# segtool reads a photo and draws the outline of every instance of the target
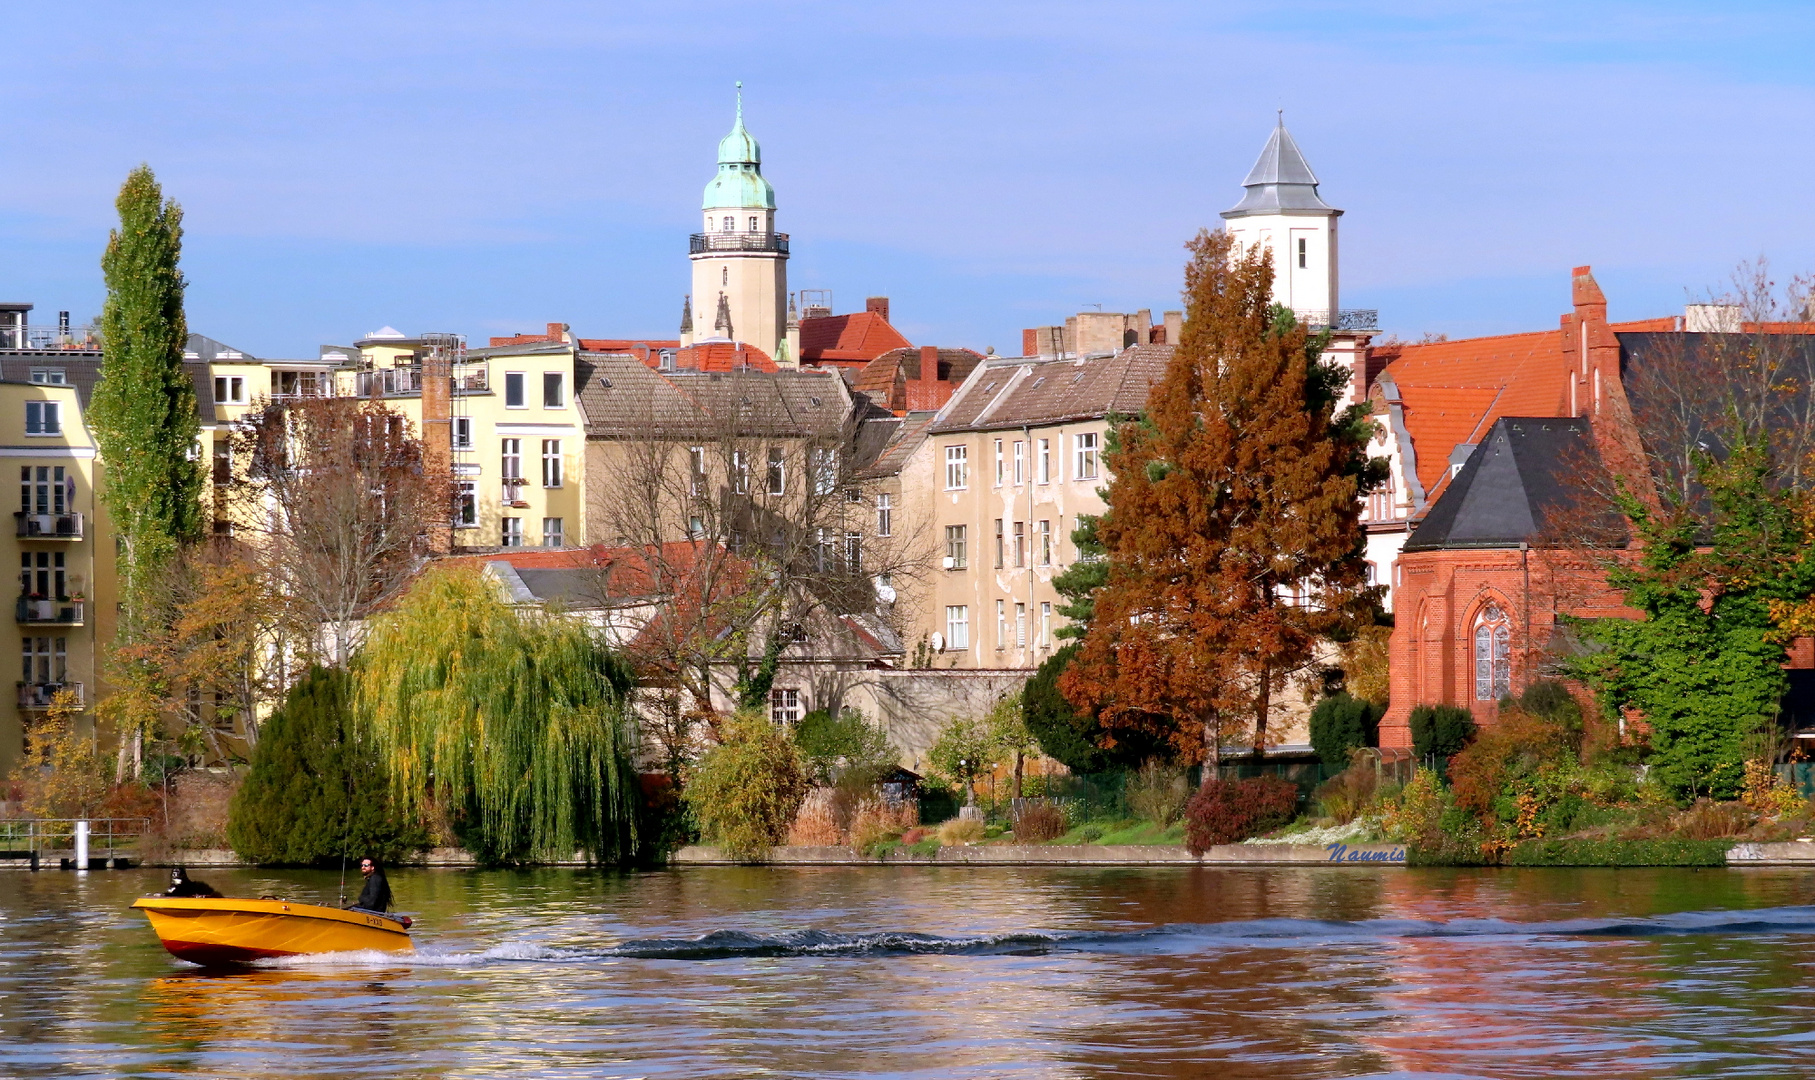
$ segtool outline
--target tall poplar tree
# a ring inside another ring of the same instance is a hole
[[[112,232],[102,262],[107,296],[101,319],[104,354],[100,378],[91,397],[89,416],[106,469],[101,493],[119,536],[120,640],[129,644],[145,638],[155,617],[148,596],[182,544],[202,536],[201,465],[194,451],[199,429],[196,394],[183,362],[188,333],[183,305],[186,284],[179,268],[182,235],[180,206],[165,199],[148,164],[132,170],[116,201],[121,226]]]
[[[1107,580],[1095,595],[1093,618],[1079,654],[1060,679],[1061,689],[1078,708],[1096,713],[1106,729],[1140,729],[1170,739],[1183,755],[1215,763],[1222,738],[1251,727],[1257,754],[1265,747],[1271,702],[1289,678],[1312,662],[1319,641],[1368,619],[1379,591],[1367,585],[1359,497],[1379,481],[1385,466],[1365,454],[1372,428],[1365,405],[1337,409],[1347,373],[1319,361],[1323,339],[1311,339],[1285,309],[1271,306],[1272,261],[1266,250],[1239,251],[1221,231],[1197,236],[1186,272],[1187,316],[1181,340],[1141,419],[1123,424],[1105,457],[1112,476],[1097,534],[1107,554]]]

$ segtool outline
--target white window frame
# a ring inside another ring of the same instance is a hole
[[[882,537],[892,537],[892,493],[882,492],[877,495],[877,536]]]
[[[565,381],[565,375],[561,372],[545,372],[543,374],[543,409],[548,410],[557,410],[566,408]],[[552,402],[550,393],[553,389]]]
[[[800,689],[792,687],[776,687],[771,689],[771,721],[777,724],[791,726],[798,723],[803,715]]]
[[[820,447],[812,450],[812,468],[814,480],[814,494],[818,496],[830,495],[838,489],[838,457],[836,449]]]
[[[949,569],[966,569],[968,565],[968,530],[965,524],[945,526],[946,558],[952,561]]]
[[[1050,519],[1042,519],[1037,523],[1036,536],[1036,550],[1037,566],[1048,567],[1052,566],[1053,542],[1053,531]]]
[[[1051,648],[1051,625],[1053,604],[1049,601],[1042,601],[1040,605],[1040,620],[1038,646],[1042,649]]]
[[[946,649],[950,651],[962,651],[969,649],[968,622],[968,605],[947,605],[946,610]]]
[[[955,444],[945,446],[945,490],[968,490],[968,445]]]
[[[1051,482],[1051,447],[1049,438],[1039,438],[1036,444],[1036,482],[1040,484],[1047,484]]]
[[[1005,463],[1004,440],[999,438],[994,440],[994,486],[999,487],[1003,485],[1005,473]]]
[[[27,401],[26,406],[25,434],[29,437],[56,437],[62,434],[60,418],[60,401]]]
[[[454,417],[451,422],[450,433],[452,450],[473,450],[473,421],[471,417]]]
[[[1015,610],[1015,648],[1020,649],[1025,649],[1027,645],[1027,612],[1026,603],[1017,601],[1014,606]]]
[[[767,452],[767,465],[765,491],[769,496],[780,496],[786,494],[786,451],[780,447],[770,447]]]
[[[500,533],[501,547],[523,547],[522,517],[507,517],[500,518],[501,524]]]
[[[503,482],[509,484],[522,482],[521,438],[502,438],[500,444],[501,478]]]
[[[565,546],[565,540],[564,519],[559,517],[544,517],[542,525],[542,532],[543,546],[557,548]]]
[[[67,385],[66,369],[58,368],[35,367],[29,370],[29,383],[43,385]]]
[[[995,602],[996,624],[996,648],[1001,651],[1007,647],[1008,630],[1006,601],[998,598]]]
[[[456,492],[456,504],[454,526],[458,528],[478,528],[477,501],[477,482],[472,480],[459,480]]]
[[[508,409],[527,409],[527,377],[525,372],[519,371],[507,371],[504,375],[504,407]],[[515,383],[516,404],[511,404],[513,385],[513,379]]]
[[[1098,434],[1093,431],[1074,435],[1074,453],[1075,459],[1074,480],[1091,480],[1097,478],[1099,441]]]
[[[1026,477],[1026,445],[1024,440],[1015,440],[1013,444],[1013,483],[1017,486],[1024,485]]]
[[[561,440],[557,439],[542,439],[542,487],[549,489],[557,489],[563,486],[563,460]]]

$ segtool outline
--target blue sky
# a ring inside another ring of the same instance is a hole
[[[261,356],[306,356],[384,325],[485,336],[565,321],[587,336],[672,336],[688,280],[685,246],[739,80],[794,249],[791,287],[832,289],[840,312],[887,293],[898,325],[916,342],[1018,351],[1019,331],[1098,303],[1110,311],[1177,306],[1183,241],[1231,205],[1279,107],[1320,178],[1326,200],[1342,209],[1343,306],[1378,308],[1388,331],[1461,335],[1552,327],[1567,302],[1570,267],[1592,263],[1618,318],[1670,314],[1761,254],[1785,277],[1815,267],[1811,206],[1814,6],[1788,3],[1077,3],[492,3],[11,3],[0,80],[0,295],[85,320],[101,307],[98,260],[124,173],[147,160],[186,212],[191,327]]]

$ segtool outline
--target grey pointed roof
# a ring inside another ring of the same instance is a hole
[[[1628,538],[1623,520],[1592,498],[1593,476],[1603,470],[1587,418],[1531,418],[1501,417],[1472,452],[1404,544],[1404,552],[1464,548],[1516,548],[1521,542],[1547,547],[1568,539],[1592,538],[1603,543],[1622,545]]]
[[[1240,203],[1220,216],[1226,219],[1253,215],[1286,212],[1292,213],[1337,215],[1343,212],[1326,205],[1317,192],[1319,182],[1284,124],[1282,116],[1260,156],[1243,183],[1246,193]]]

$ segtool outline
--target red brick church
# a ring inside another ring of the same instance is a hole
[[[1606,584],[1605,561],[1631,551],[1627,522],[1589,507],[1606,503],[1586,497],[1598,476],[1636,474],[1654,461],[1636,423],[1632,387],[1644,383],[1645,365],[1682,349],[1706,348],[1720,335],[1784,334],[1791,348],[1815,348],[1815,323],[1744,326],[1720,310],[1626,324],[1608,323],[1606,298],[1586,266],[1573,274],[1573,307],[1555,331],[1372,349],[1368,366],[1370,392],[1405,500],[1402,514],[1376,514],[1369,530],[1400,530],[1404,540],[1392,569],[1391,707],[1381,723],[1382,746],[1410,746],[1409,714],[1416,705],[1448,703],[1470,707],[1480,722],[1492,723],[1499,699],[1538,679],[1562,642],[1559,615],[1637,617]],[[1815,647],[1801,638],[1791,650],[1793,723],[1815,725],[1815,716],[1799,715],[1815,704]],[[1585,530],[1593,531],[1592,547],[1579,541]]]

